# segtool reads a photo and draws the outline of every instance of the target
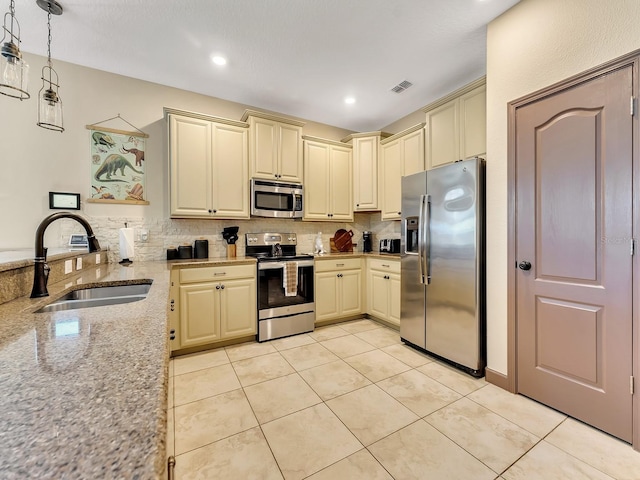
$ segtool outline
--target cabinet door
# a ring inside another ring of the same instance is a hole
[[[217,218],[249,218],[249,194],[247,142],[247,130],[244,128],[221,124],[214,124],[213,131],[213,216]]]
[[[397,274],[389,274],[389,280],[386,281],[389,285],[389,311],[387,320],[399,326],[400,325],[401,305],[401,276]]]
[[[486,86],[482,86],[460,97],[460,157],[464,159],[486,153]]]
[[[338,283],[340,303],[340,314],[344,316],[362,313],[362,275],[361,270],[349,270],[347,271],[340,272],[341,277],[338,278]]]
[[[337,295],[338,281],[337,272],[330,271],[330,272],[315,273],[315,310],[316,322],[330,319],[338,317],[340,314]]]
[[[278,150],[278,180],[301,183],[303,180],[303,165],[302,128],[298,126],[286,124],[278,124],[279,137]]]
[[[460,139],[459,124],[459,103],[457,99],[440,106],[426,114],[426,161],[428,169],[444,164],[455,162],[460,159],[459,143]]]
[[[425,170],[425,164],[424,129],[420,129],[401,138],[402,147],[403,165],[402,175],[405,176],[420,172]]]
[[[217,283],[202,283],[186,285],[179,288],[180,293],[180,347],[182,348],[210,343],[220,340],[219,299],[219,290],[216,289]]]
[[[330,218],[334,221],[353,221],[353,197],[352,193],[353,189],[352,174],[352,153],[350,148],[344,148],[332,145],[330,149],[331,153],[330,178],[329,182],[330,190],[329,196],[330,202]]]
[[[249,117],[250,127],[250,138],[249,153],[251,168],[251,177],[273,180],[277,179],[278,150],[278,122],[257,117]]]
[[[381,148],[380,186],[382,219],[399,219],[401,214],[400,212],[401,204],[401,179],[402,173],[401,150],[401,145],[399,139],[384,145]]]
[[[382,319],[387,319],[389,311],[389,280],[386,279],[387,274],[376,270],[370,272],[369,277],[369,313]]]
[[[371,137],[355,138],[353,141],[353,164],[354,168],[353,187],[355,211],[369,211],[378,209],[378,177],[377,173],[378,165],[377,159],[378,155],[378,137]]]
[[[256,279],[225,280],[222,284],[224,288],[220,290],[220,331],[222,339],[252,335],[257,332],[257,323],[256,314],[257,310],[256,297]]]
[[[330,198],[330,146],[322,143],[310,141],[305,141],[304,170],[304,196],[304,218],[311,220],[329,220]]]
[[[170,192],[171,216],[182,217],[209,217],[212,201],[211,194],[212,190],[211,151],[211,122],[199,119],[177,115],[171,115],[169,123],[170,167]]]

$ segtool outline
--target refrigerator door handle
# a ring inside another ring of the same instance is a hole
[[[418,245],[419,261],[420,283],[427,285],[430,284],[430,264],[429,259],[430,251],[429,247],[430,233],[430,195],[421,195],[419,218]]]

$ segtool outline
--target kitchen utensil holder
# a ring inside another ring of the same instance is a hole
[[[236,256],[236,244],[228,244],[227,247],[227,258],[235,258]]]

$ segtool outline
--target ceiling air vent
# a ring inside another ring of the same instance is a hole
[[[396,93],[401,93],[413,85],[412,83],[407,80],[404,80],[397,85],[391,88],[391,92],[392,91]]]

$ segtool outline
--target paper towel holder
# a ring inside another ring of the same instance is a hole
[[[128,266],[132,263],[134,262],[128,258],[124,258],[118,263],[124,266]],[[124,223],[126,229],[128,226],[127,222]]]

